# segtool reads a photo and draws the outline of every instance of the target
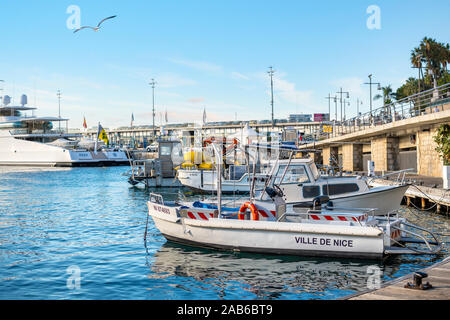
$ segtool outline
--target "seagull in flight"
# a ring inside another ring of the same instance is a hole
[[[79,28],[75,30],[74,29],[74,34],[75,33],[83,29],[89,28],[97,32],[100,28],[100,25],[105,21],[109,19],[115,18],[117,16],[115,15],[113,16],[111,16],[104,19],[100,21],[96,27],[88,26],[84,26]]]

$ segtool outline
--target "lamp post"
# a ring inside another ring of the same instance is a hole
[[[271,67],[270,65],[268,73],[270,77],[271,83],[271,114],[272,128],[274,128],[274,107],[273,90],[273,75],[275,71],[272,69],[272,65]]]
[[[346,118],[346,112],[345,110],[346,106],[350,106],[350,102],[345,100],[344,98],[343,103],[343,110],[344,114],[343,119],[345,122]]]
[[[338,119],[337,114],[337,96],[336,96],[332,99],[334,99],[335,107],[335,122],[338,120],[337,117]]]
[[[325,97],[325,99],[328,99],[328,111],[329,117],[328,115],[328,120],[331,121],[331,99],[333,99],[333,97],[331,97],[331,94],[328,94],[328,97]]]
[[[369,77],[369,83],[365,83],[363,84],[368,84],[370,89],[370,114],[372,118],[372,85],[378,85],[377,89],[380,90],[381,90],[381,84],[376,82],[372,82],[372,74],[371,74],[367,77]]]
[[[61,94],[60,90],[57,91],[58,103],[58,110],[59,126],[59,133],[61,133],[61,119],[60,108]]]
[[[1,92],[2,90],[0,98],[1,100],[1,105],[3,105],[3,91],[4,91],[3,87],[1,88],[0,89]],[[0,80],[1,83],[2,81],[3,85],[5,81],[4,80]]]
[[[349,93],[350,92],[343,92],[342,89],[341,87],[339,92],[336,92],[340,94],[341,111],[341,122],[342,124],[343,116],[343,103],[342,94],[345,93],[347,94],[347,99],[349,99],[350,98]]]
[[[359,100],[359,97],[357,100],[357,117],[359,117],[359,106],[363,104],[363,102]]]
[[[156,83],[154,79],[152,78],[150,83],[149,84],[152,88],[152,102],[153,100],[152,107],[152,127],[153,137],[155,137],[155,102],[154,91]]]

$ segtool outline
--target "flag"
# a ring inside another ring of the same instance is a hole
[[[134,115],[132,112],[131,119],[131,128],[133,125],[134,119]]]
[[[100,139],[104,141],[106,145],[109,145],[109,140],[105,130],[99,123],[98,127],[98,131],[97,140]]]
[[[206,124],[207,116],[206,115],[206,111],[204,108],[203,117],[203,124]]]
[[[332,126],[328,125],[323,125],[323,132],[326,133],[332,133]]]
[[[86,130],[87,129],[87,125],[85,117],[84,118],[83,122],[83,126]]]

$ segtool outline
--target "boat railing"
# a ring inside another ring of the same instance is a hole
[[[368,178],[370,179],[368,180],[373,181],[373,179],[383,179],[390,176],[394,176],[397,175],[397,179],[394,181],[398,184],[404,184],[406,175],[408,172],[412,172],[415,170],[412,168],[407,168],[409,169],[405,169],[392,172],[388,173],[384,173],[380,176],[373,176]]]
[[[410,224],[405,221],[402,221],[401,224],[410,228],[419,230],[428,233],[435,240],[432,244],[426,237],[420,234],[407,229],[408,228],[397,227],[399,226],[392,225],[391,228],[397,230],[401,232],[407,233],[421,239],[423,241],[419,241],[415,239],[409,239],[403,238],[402,241],[406,243],[408,242],[413,243],[423,243],[428,247],[429,251],[425,251],[414,248],[407,248],[417,253],[424,254],[435,254],[439,253],[442,249],[442,244],[434,234],[430,231],[424,228],[420,227],[416,225]],[[405,247],[403,244],[389,236],[392,241],[403,247]],[[431,244],[438,245],[434,250],[431,246]]]
[[[29,134],[32,135],[51,134],[67,134],[68,132],[68,130],[62,128],[60,129],[56,129],[48,130],[38,129],[30,130],[26,128],[22,128],[18,129],[14,129],[9,131],[11,135],[25,135]]]
[[[320,217],[325,217],[327,221],[348,221],[356,223],[363,227],[362,221],[366,221],[370,213],[374,214],[372,213],[377,209],[367,208],[356,209],[354,208],[339,208],[339,212],[328,211],[327,206],[319,209],[309,209],[302,213],[284,213],[275,221],[279,222],[289,216],[298,217],[302,215],[306,215],[308,219],[312,219],[315,220]],[[350,220],[346,219],[345,220],[342,218],[350,218]],[[337,209],[336,207],[332,209]]]
[[[154,193],[150,193],[149,198],[149,200],[150,202],[162,205],[164,205],[164,200],[162,196],[162,195]]]

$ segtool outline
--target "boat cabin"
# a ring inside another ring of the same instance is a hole
[[[37,108],[22,106],[4,106],[0,108],[0,127],[1,135],[10,135],[17,139],[39,142],[44,143],[49,143],[61,138],[77,138],[81,135],[75,134],[68,134],[68,119],[56,117],[37,117],[32,114],[31,116],[22,114],[22,112],[35,110]],[[58,123],[57,127],[54,126],[54,122]],[[61,122],[66,122],[64,126],[61,125]]]
[[[289,164],[289,160],[279,160],[276,166],[273,170],[273,174],[274,178],[272,183],[279,186],[283,192],[286,203],[309,201],[317,197],[322,195],[331,197],[341,195],[358,193],[368,191],[369,187],[365,181],[353,176],[335,177],[321,176],[313,160],[311,159],[292,159]]]

